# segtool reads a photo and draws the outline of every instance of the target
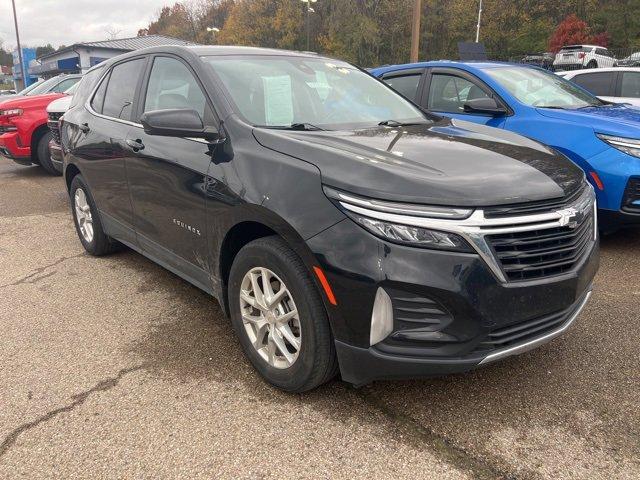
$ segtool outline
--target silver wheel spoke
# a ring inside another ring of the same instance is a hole
[[[286,359],[289,364],[292,364],[295,359],[294,355],[289,352],[284,341],[283,337],[279,331],[272,331],[271,338],[277,349]]]
[[[253,291],[253,295],[257,303],[261,307],[257,307],[266,310],[266,305],[263,292],[258,282],[258,274],[252,272],[251,277],[251,282]]]
[[[287,324],[283,324],[278,327],[278,330],[287,341],[293,346],[296,351],[300,351],[300,341],[293,333],[289,325]]]
[[[74,199],[74,203],[76,218],[80,232],[85,241],[92,242],[94,237],[94,229],[92,223],[92,219],[91,208],[88,203],[86,195],[82,188],[78,188],[75,192]]]
[[[297,317],[298,313],[296,309],[286,313],[282,315],[277,317],[277,322],[282,324],[287,322],[293,318]]]

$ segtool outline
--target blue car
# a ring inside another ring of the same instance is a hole
[[[599,210],[601,231],[612,231],[624,225],[640,224],[640,109],[628,105],[608,103],[599,99],[580,87],[552,73],[533,66],[498,63],[436,61],[375,68],[371,72],[402,94],[424,108],[441,115],[505,129],[528,137],[552,147],[566,155],[583,169],[596,191]]]

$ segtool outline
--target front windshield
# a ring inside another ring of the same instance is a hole
[[[246,56],[209,56],[202,58],[212,66],[214,73],[218,76],[240,115],[252,125],[279,128],[300,124],[304,124],[323,129],[360,128],[377,125],[381,122],[393,121],[400,123],[425,123],[429,121],[419,109],[382,83],[347,63],[319,58],[274,56]]]
[[[57,84],[59,80],[56,76],[40,83],[33,89],[26,94],[30,96],[33,95],[37,95],[47,93],[51,87]]]
[[[18,93],[18,95],[26,95],[34,89],[38,87],[43,83],[46,81],[44,80],[40,80],[36,82],[27,87]]]
[[[73,85],[63,92],[63,93],[67,95],[71,95],[75,94],[76,91],[80,83],[81,82],[77,82],[73,84]]]
[[[522,103],[533,107],[546,108],[574,109],[586,107],[603,105],[602,101],[574,84],[555,74],[533,68],[513,67],[490,68],[485,71]]]

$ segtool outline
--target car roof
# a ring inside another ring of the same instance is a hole
[[[532,68],[536,68],[535,66],[524,64],[504,62],[480,61],[464,61],[442,60],[430,61],[393,65],[386,65],[370,70],[378,75],[390,72],[418,68],[440,67],[445,68],[457,68],[471,71],[476,70],[485,70],[489,69],[513,67]]]
[[[605,68],[598,68],[584,69],[571,71],[557,72],[558,73],[562,73],[563,76],[568,76],[572,77],[590,73],[598,72],[599,73],[625,71],[640,72],[640,67],[609,67]]]

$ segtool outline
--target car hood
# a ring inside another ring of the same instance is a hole
[[[72,100],[72,95],[66,95],[51,102],[47,107],[47,112],[56,113],[64,113],[68,110]]]
[[[9,94],[11,95],[6,95],[0,96],[0,104],[2,104],[8,101],[17,99],[21,98],[25,98],[24,97],[23,95],[13,94]]]
[[[476,207],[542,200],[568,195],[580,188],[584,179],[584,173],[564,156],[536,142],[510,132],[454,119],[443,119],[437,123],[398,128],[380,127],[351,131],[310,131],[304,132],[255,128],[254,135],[259,143],[268,148],[314,164],[321,172],[323,182],[327,185],[369,197],[404,202],[443,205]]]
[[[577,123],[590,126],[598,133],[608,133],[626,136],[632,136],[632,138],[640,138],[640,108],[629,105],[619,104],[608,105],[610,106],[598,107],[590,107],[577,110],[566,110],[538,108],[537,111],[544,116],[550,118]]]
[[[59,93],[50,93],[48,94],[30,96],[22,96],[18,98],[1,103],[0,105],[3,110],[13,108],[21,108],[25,109],[32,108],[38,108],[46,106],[53,101],[66,95]]]

